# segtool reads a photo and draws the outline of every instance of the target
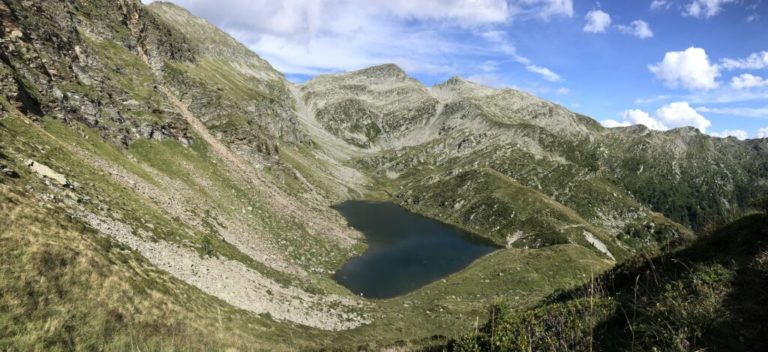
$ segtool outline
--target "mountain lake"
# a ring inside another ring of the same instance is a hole
[[[405,294],[461,270],[478,258],[499,248],[493,243],[454,226],[410,212],[394,203],[362,201],[355,200],[342,203],[333,207],[342,214],[350,225],[365,235],[368,248],[362,255],[351,259],[334,275],[335,280],[355,293],[365,297],[378,299],[389,298]]]

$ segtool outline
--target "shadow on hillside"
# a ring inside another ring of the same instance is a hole
[[[641,264],[636,261],[621,266],[601,278],[603,294],[614,297],[619,306],[608,320],[593,329],[597,349],[604,351],[627,350],[644,350],[652,346],[663,345],[663,340],[680,350],[693,350],[700,346],[717,351],[762,351],[768,349],[768,279],[768,217],[764,215],[750,215],[734,222],[701,239],[686,249],[650,259]],[[588,286],[559,296],[554,301],[563,301],[589,295]]]
[[[516,313],[502,303],[491,307],[491,319],[474,334],[455,339],[442,346],[425,348],[426,352],[440,350],[457,351],[499,349],[505,351],[529,350],[552,351],[591,350],[598,351],[768,351],[768,284],[768,216],[757,214],[744,217],[720,228],[683,249],[658,256],[637,256],[579,287],[555,294],[537,307],[522,313]]]
[[[768,250],[768,217],[760,217],[753,237],[741,244],[742,248],[752,248],[747,251],[749,261],[739,266],[731,283],[731,290],[724,301],[723,306],[728,313],[727,318],[712,327],[710,334],[709,345],[724,351],[768,351]]]

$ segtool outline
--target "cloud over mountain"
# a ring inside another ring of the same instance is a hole
[[[719,75],[719,70],[717,65],[711,64],[705,50],[701,48],[691,47],[683,51],[677,51],[667,52],[661,62],[649,66],[650,71],[659,79],[663,81],[667,86],[674,88],[683,88],[695,90],[703,90],[717,88],[719,84],[716,79]]]

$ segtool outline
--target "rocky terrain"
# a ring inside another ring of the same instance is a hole
[[[574,286],[628,258],[689,240],[708,226],[746,209],[751,199],[768,191],[768,141],[713,138],[688,127],[659,133],[640,126],[606,129],[592,119],[518,90],[488,88],[456,77],[427,88],[392,63],[337,75],[321,75],[300,86],[289,82],[267,62],[218,29],[177,6],[160,1],[146,7],[136,0],[1,0],[0,5],[0,211],[0,241],[8,251],[0,260],[0,349],[66,349],[92,344],[124,349],[200,348],[274,349],[367,346],[407,345],[434,335],[454,336],[475,326],[496,299],[507,299],[523,310],[558,289]],[[329,205],[357,198],[390,200],[418,213],[465,228],[504,247],[462,271],[403,297],[368,302],[335,283],[331,274],[365,247],[363,238]],[[99,305],[98,311],[77,307],[84,300]]]

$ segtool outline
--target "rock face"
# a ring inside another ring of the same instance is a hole
[[[7,1],[0,3],[1,31],[4,35],[0,41],[0,84],[4,98],[22,112],[32,117],[53,116],[61,120],[81,122],[90,127],[98,128],[105,138],[116,143],[127,144],[140,137],[139,126],[147,121],[162,125],[175,132],[174,138],[185,138],[185,128],[170,128],[175,120],[174,116],[159,116],[163,103],[153,98],[152,87],[156,83],[149,67],[143,64],[142,59],[155,64],[165,60],[195,61],[194,54],[179,32],[173,30],[161,23],[139,3],[132,1],[97,1]]]
[[[317,77],[302,87],[303,99],[325,129],[352,145],[365,148],[383,145],[411,131],[417,126],[426,123],[437,112],[438,102],[418,81],[408,77],[402,69],[392,64],[387,64],[340,75],[330,75]]]

